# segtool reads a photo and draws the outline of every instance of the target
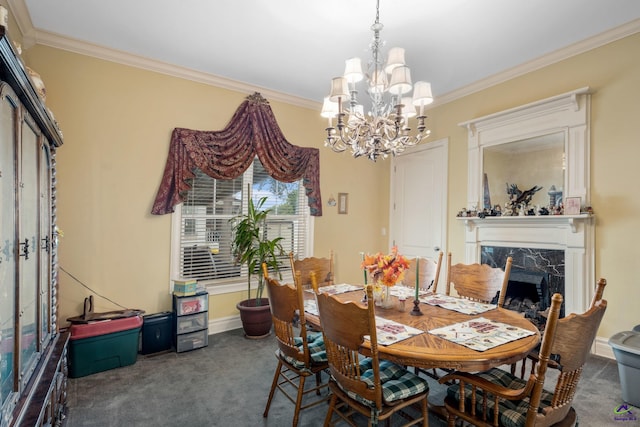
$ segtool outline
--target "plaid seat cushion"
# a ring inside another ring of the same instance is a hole
[[[318,364],[327,363],[327,357],[322,332],[312,332],[307,334],[307,342],[309,350],[311,363]],[[280,358],[297,369],[301,370],[307,367],[304,363],[292,357],[285,355],[278,348],[276,351],[276,357]],[[302,354],[302,349],[303,341],[301,337],[294,337],[294,343],[299,349]]]
[[[410,372],[404,368],[389,361],[384,360],[380,362],[380,378],[382,389],[382,399],[384,403],[389,403],[423,393],[429,390],[428,382],[424,379]],[[368,384],[369,388],[374,388],[373,377],[372,358],[363,358],[360,362],[361,379]],[[366,405],[373,407],[375,406],[375,402],[370,401],[354,393],[345,390],[350,397]]]
[[[522,400],[509,400],[501,399],[499,402],[499,409],[500,425],[506,427],[521,427],[525,425],[527,411],[529,406],[529,397]],[[526,381],[513,375],[506,371],[498,368],[494,368],[484,372],[475,374],[495,384],[512,389],[521,389],[526,385]],[[539,411],[540,413],[543,408],[550,406],[553,394],[543,389]],[[460,398],[460,389],[459,385],[455,384],[448,387],[447,392],[448,396],[458,402]],[[493,413],[494,407],[493,396],[489,395],[490,400],[487,403],[487,418],[493,422]],[[471,385],[465,384],[465,407],[471,406]],[[481,416],[483,399],[479,398],[483,394],[482,390],[477,392],[476,409],[477,413]]]

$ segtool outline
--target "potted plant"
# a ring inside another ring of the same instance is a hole
[[[246,336],[250,338],[260,338],[270,334],[272,322],[268,298],[263,298],[265,283],[262,267],[263,263],[280,278],[278,255],[283,255],[283,249],[280,243],[283,237],[268,240],[266,226],[267,215],[272,211],[263,207],[268,197],[262,197],[255,204],[250,197],[247,213],[238,215],[231,219],[232,231],[231,251],[235,262],[247,266],[247,299],[239,302],[237,306],[240,314]],[[257,287],[255,297],[251,297],[253,276],[257,276]]]

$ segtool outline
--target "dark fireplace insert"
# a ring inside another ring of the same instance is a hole
[[[560,293],[564,296],[564,250],[488,246],[481,246],[481,263],[496,267],[504,268],[507,257],[511,256],[513,260],[510,278],[505,299],[504,307],[522,313],[542,330],[546,322],[546,316],[551,301],[551,297],[555,292]],[[561,317],[564,317],[564,302],[561,311]]]

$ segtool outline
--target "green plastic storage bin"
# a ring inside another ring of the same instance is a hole
[[[139,338],[142,322],[142,318],[138,316],[131,318],[112,320],[105,324],[106,328],[99,324],[79,325],[73,325],[71,329],[71,336],[69,346],[69,378],[77,378],[112,369],[134,364],[137,358]],[[107,333],[100,333],[119,328],[124,330]]]

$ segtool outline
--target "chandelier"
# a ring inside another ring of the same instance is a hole
[[[376,1],[376,19],[371,28],[375,36],[369,46],[371,58],[367,64],[367,72],[363,74],[361,58],[347,59],[344,76],[332,78],[330,95],[324,98],[321,116],[328,119],[327,136],[324,144],[336,152],[343,152],[349,148],[354,158],[365,156],[375,162],[379,157],[386,158],[391,154],[395,156],[429,136],[430,132],[425,126],[424,106],[433,102],[430,82],[419,81],[412,85],[409,67],[405,64],[403,48],[395,47],[389,50],[386,63],[382,52],[385,42],[380,39],[380,33],[383,27],[379,20],[379,0]],[[357,101],[357,84],[365,80],[365,89],[370,100],[370,110],[365,114],[363,105]],[[412,135],[408,119],[417,115],[417,133]],[[333,126],[333,118],[337,118],[336,127]],[[413,88],[413,97],[409,96]]]

